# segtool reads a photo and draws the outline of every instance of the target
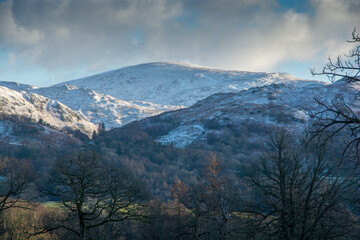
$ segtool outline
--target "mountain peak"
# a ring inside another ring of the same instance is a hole
[[[283,83],[290,82],[304,86],[319,82],[299,79],[285,73],[246,72],[238,71],[213,69],[186,63],[166,62],[155,62],[136,65],[118,69],[79,79],[57,84],[56,86],[68,84],[78,87],[92,89],[99,93],[111,95],[116,98],[128,101],[145,101],[163,105],[178,105],[189,106],[215,93],[226,92],[236,92],[253,87],[267,85],[274,83]]]

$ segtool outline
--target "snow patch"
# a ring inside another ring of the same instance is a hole
[[[199,125],[182,125],[170,131],[167,135],[161,136],[161,137],[157,139],[157,141],[165,145],[174,145],[174,146],[183,148],[189,145],[190,144],[203,134],[205,130],[203,126]]]
[[[294,114],[294,117],[301,120],[306,121],[307,121],[311,118],[310,117],[303,109],[299,109],[301,110],[297,110]]]

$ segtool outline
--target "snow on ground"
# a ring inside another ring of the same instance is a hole
[[[319,82],[299,79],[285,73],[271,73],[255,72],[229,71],[205,68],[188,64],[161,62],[159,63],[151,63],[138,65],[119,69],[80,79],[57,84],[56,86],[68,84],[84,88],[92,89],[99,93],[107,94],[119,99],[130,101],[138,100],[150,102],[163,105],[182,105],[188,107],[201,100],[215,93],[224,92],[236,92],[254,87],[278,83],[285,83],[290,82],[299,86],[305,86]]]
[[[80,140],[67,135],[49,127],[36,124],[18,122],[14,121],[0,120],[0,143],[4,143],[12,145],[19,145],[17,146],[32,144],[39,144],[45,146],[55,147],[55,148],[68,144],[72,146],[79,146],[83,144]],[[24,129],[31,130],[31,133],[22,131]]]
[[[286,93],[292,88],[299,89],[313,85],[324,85],[316,81],[302,80],[285,73],[275,73],[230,71],[206,68],[188,64],[180,63],[158,62],[137,65],[111,71],[80,79],[61,83],[51,87],[43,88],[34,87],[29,85],[9,82],[0,82],[2,86],[18,91],[26,91],[24,98],[29,99],[30,93],[34,93],[55,101],[45,100],[39,100],[42,106],[41,101],[46,101],[46,112],[55,117],[50,119],[49,115],[46,120],[56,125],[62,125],[61,121],[72,118],[76,119],[76,114],[85,121],[73,127],[93,129],[99,122],[105,123],[105,127],[109,129],[122,126],[128,123],[165,112],[191,106],[197,102],[206,98],[213,94],[226,93],[233,93],[234,99],[224,99],[223,105],[227,104],[228,109],[236,108],[238,101],[261,105],[266,104],[270,101],[274,103],[280,102],[281,91]],[[74,111],[71,118],[62,116],[61,111],[57,108],[66,109],[66,107]],[[26,109],[17,106],[16,111],[27,116]],[[236,95],[240,91],[245,91],[249,89],[246,94]],[[256,98],[252,97],[257,92],[261,92]],[[90,121],[94,126],[87,126]],[[223,95],[219,94],[219,101]]]
[[[25,91],[33,89],[37,89],[38,87],[36,86],[32,86],[27,84],[17,83],[19,82],[14,82],[0,81],[0,86],[1,86],[17,91]]]
[[[166,118],[170,121],[181,122],[181,126],[171,130],[165,136],[160,136],[157,140],[164,144],[174,144],[180,147],[185,147],[199,140],[203,141],[207,139],[199,136],[205,136],[216,129],[223,129],[229,126],[241,129],[242,124],[246,125],[255,123],[255,126],[286,127],[293,132],[300,133],[306,129],[309,118],[309,114],[320,111],[321,106],[315,102],[315,98],[319,99],[327,104],[331,104],[335,98],[335,104],[345,104],[351,107],[354,112],[360,114],[360,98],[358,98],[358,91],[360,83],[347,84],[343,80],[333,84],[311,84],[300,87],[291,83],[277,84],[252,88],[235,93],[227,93],[215,94],[180,112],[166,113]],[[206,126],[200,130],[196,130],[195,126]]]
[[[45,124],[49,124],[58,129],[65,129],[70,128],[74,130],[79,130],[90,136],[94,130],[97,130],[97,127],[63,104],[59,102],[34,93],[24,91],[20,92],[3,87],[0,87],[0,113],[6,117],[10,118],[15,116],[27,119],[36,122],[42,122]]]
[[[190,144],[203,134],[204,130],[204,127],[200,125],[182,125],[170,131],[168,134],[157,139],[157,141],[163,144],[168,145],[173,145],[177,147],[184,147]]]
[[[93,123],[96,124],[100,122],[104,123],[106,128],[109,129],[122,126],[133,121],[142,119],[151,116],[157,115],[166,111],[176,110],[183,107],[182,106],[162,105],[141,101],[126,101],[117,99],[109,95],[101,94],[89,89],[76,87],[69,84],[46,88],[40,88],[33,91],[36,92],[51,99],[53,99],[63,103]]]

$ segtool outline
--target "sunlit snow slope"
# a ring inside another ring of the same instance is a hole
[[[101,94],[89,89],[76,87],[68,84],[65,85],[35,89],[32,91],[47,97],[61,102],[70,107],[79,114],[83,116],[93,123],[98,123],[100,122],[105,123],[105,127],[108,129],[121,126],[133,121],[142,119],[151,116],[157,115],[164,112],[179,109],[179,106],[164,105],[154,104],[149,102],[139,101],[126,101],[117,99],[109,95]]]
[[[190,106],[203,99],[217,93],[236,93],[250,88],[273,84],[288,83],[295,87],[301,87],[321,83],[314,81],[297,79],[289,74],[281,73],[263,73],[219,70],[200,67],[188,64],[172,63],[148,63],[119,69],[80,79],[57,84],[51,87],[41,88],[23,84],[8,82],[0,82],[0,85],[20,92],[35,93],[65,105],[74,111],[85,120],[89,121],[95,125],[100,122],[105,123],[105,127],[109,129],[122,126],[133,121],[156,115],[168,111]]]
[[[41,122],[39,123],[50,125],[59,130],[79,130],[88,135],[90,135],[98,128],[93,124],[74,111],[60,102],[47,98],[38,94],[24,91],[17,91],[4,87],[0,87],[0,111],[1,119],[19,119],[28,120],[34,122]]]
[[[76,80],[74,80],[59,84],[56,86],[70,84],[75,86],[94,90],[99,93],[110,95],[115,98],[128,101],[133,100],[140,100],[165,105],[183,105],[187,107],[215,93],[232,92],[236,92],[253,87],[267,85],[277,83],[291,82],[297,86],[305,86],[316,82],[317,81],[301,80],[285,73],[268,73],[233,71],[218,70],[200,67],[187,64],[173,63],[161,63],[149,63],[123,68]]]

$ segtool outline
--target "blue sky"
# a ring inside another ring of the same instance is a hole
[[[315,67],[320,70],[329,55],[335,57],[348,51],[351,46],[347,42],[355,25],[360,29],[360,1],[356,0],[184,0],[157,0],[153,1],[137,0],[68,0],[56,1],[34,0],[0,0],[0,81],[13,81],[40,86],[48,86],[60,82],[140,63],[158,61],[185,62],[214,68],[249,71],[286,72],[299,77],[313,79],[308,68]]]

